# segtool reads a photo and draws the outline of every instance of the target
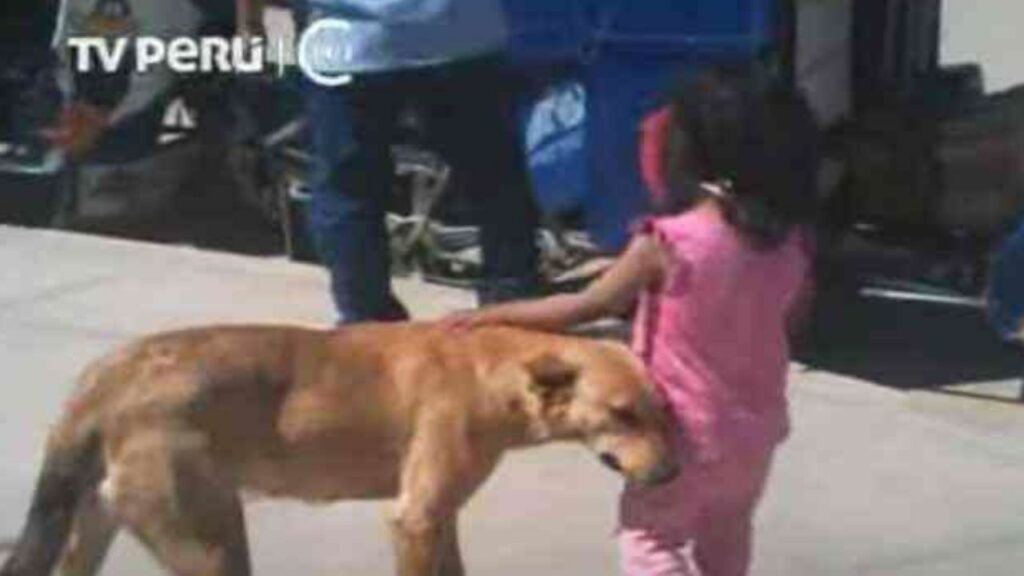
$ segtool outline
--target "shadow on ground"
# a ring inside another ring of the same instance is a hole
[[[855,287],[848,285],[835,285],[821,290],[809,328],[797,348],[797,359],[812,368],[838,373],[901,389],[937,388],[959,384],[1014,379],[1019,378],[1024,368],[1024,353],[1018,348],[1002,342],[987,322],[982,312],[976,309],[943,305],[867,298],[860,296]]]
[[[183,185],[154,211],[143,213],[126,211],[116,216],[101,219],[77,217],[72,218],[62,226],[72,231],[151,242],[194,246],[198,248],[258,256],[283,255],[286,249],[281,226],[272,222],[255,208],[242,200],[237,184],[222,171],[211,168],[206,175],[198,169],[185,180]]]
[[[145,218],[126,218],[97,221],[74,222],[66,228],[73,231],[142,241],[193,246],[198,248],[258,256],[284,255],[284,241],[281,233],[254,211],[243,207],[208,205],[201,209],[191,207],[171,209],[154,216]]]

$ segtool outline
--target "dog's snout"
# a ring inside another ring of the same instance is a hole
[[[602,463],[609,468],[617,472],[622,472],[622,467],[620,462],[618,458],[613,454],[607,452],[599,454],[599,458]]]
[[[679,465],[673,460],[668,460],[663,462],[652,471],[648,478],[647,483],[651,485],[658,485],[666,483],[674,479],[679,472]]]

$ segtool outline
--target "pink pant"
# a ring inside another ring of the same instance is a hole
[[[742,576],[747,574],[751,558],[753,514],[763,492],[772,460],[773,448],[748,449],[715,463],[685,465],[679,477],[670,483],[660,487],[627,489],[621,498],[619,541],[622,571],[627,576]]]

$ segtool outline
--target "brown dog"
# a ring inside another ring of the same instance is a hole
[[[393,529],[398,570],[402,576],[462,575],[456,532],[457,510],[492,472],[504,450],[558,440],[580,440],[630,481],[652,483],[668,479],[676,469],[666,442],[667,422],[638,361],[622,345],[500,328],[486,328],[454,333],[424,323],[350,327],[330,332],[280,327],[219,327],[181,331],[145,338],[95,363],[86,372],[51,436],[25,529],[0,576],[48,576],[58,562],[63,576],[94,576],[119,526],[129,528],[176,576],[247,576],[250,568],[239,490],[314,502],[394,498]]]

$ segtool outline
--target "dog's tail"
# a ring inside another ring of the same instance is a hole
[[[38,479],[25,526],[19,538],[13,545],[10,555],[0,570],[0,576],[50,576],[69,537],[72,523],[79,501],[96,487],[103,473],[99,434],[97,430],[71,435],[75,438],[67,442],[57,441],[57,434],[52,438]]]

